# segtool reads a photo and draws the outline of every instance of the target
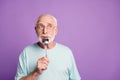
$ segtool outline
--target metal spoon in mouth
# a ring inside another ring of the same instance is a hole
[[[47,44],[49,43],[49,39],[43,39],[42,42],[44,46],[45,52],[45,56],[43,57],[47,56]]]
[[[48,44],[49,43],[49,39],[43,39],[42,42],[44,45],[44,46]]]

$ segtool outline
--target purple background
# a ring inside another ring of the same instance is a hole
[[[56,41],[60,43],[64,44],[70,47],[72,50],[74,54],[78,69],[81,75],[82,79],[83,80],[120,80],[120,1],[118,0],[0,0],[0,80],[13,80],[16,73],[17,64],[18,62],[18,57],[22,49],[26,46],[35,42],[37,42],[37,38],[34,29],[36,18],[41,14],[45,13],[49,13],[55,16],[58,20],[59,32],[56,38]]]

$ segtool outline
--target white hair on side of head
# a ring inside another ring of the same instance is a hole
[[[40,18],[45,17],[43,16],[48,16],[53,18],[55,22],[55,26],[57,26],[57,19],[53,16],[49,14],[43,14],[39,16],[37,22],[38,23]]]

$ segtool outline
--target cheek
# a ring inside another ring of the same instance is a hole
[[[51,32],[50,33],[51,36],[55,36],[55,31],[53,31]]]
[[[40,36],[41,34],[41,32],[36,31],[37,36]]]

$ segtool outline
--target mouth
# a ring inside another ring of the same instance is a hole
[[[47,44],[49,43],[49,39],[44,39],[43,38],[42,43],[46,45]]]

